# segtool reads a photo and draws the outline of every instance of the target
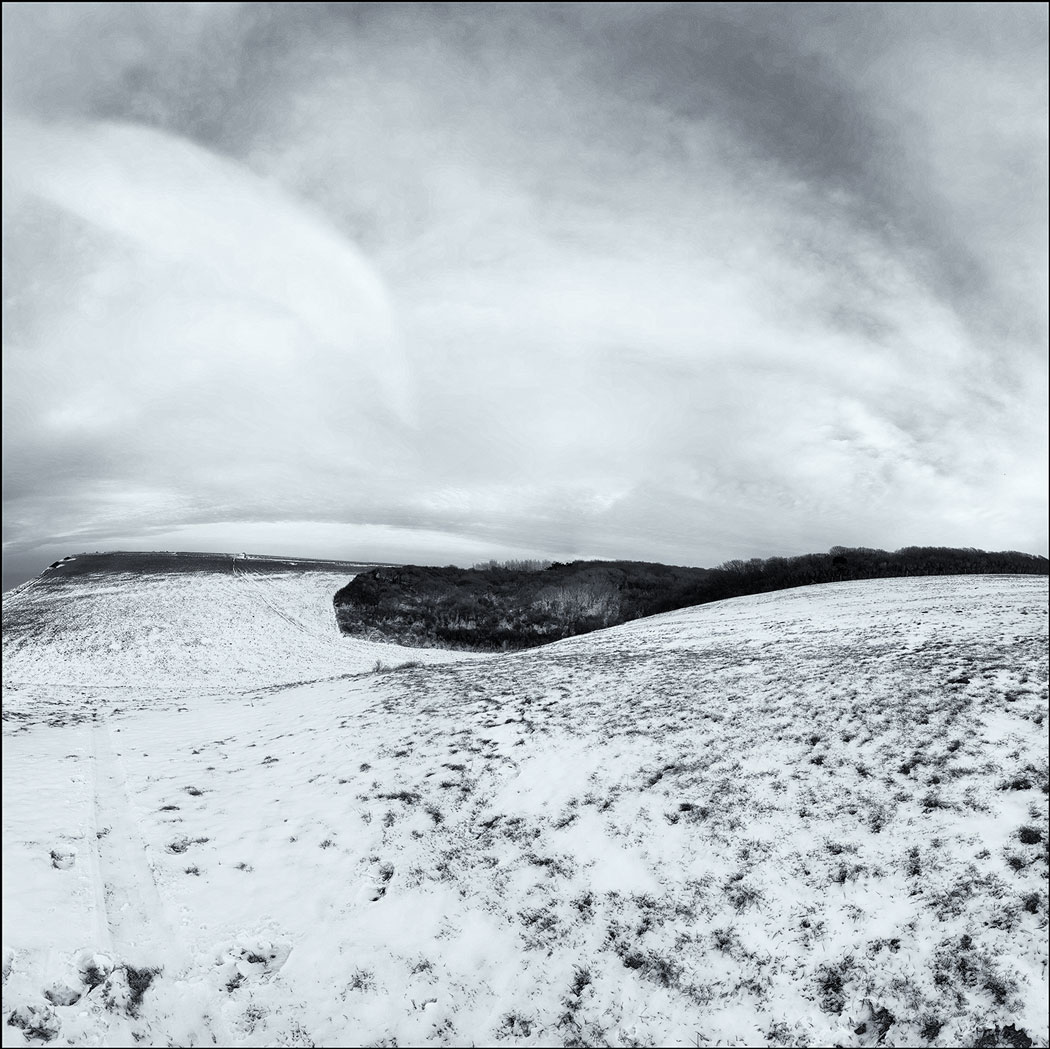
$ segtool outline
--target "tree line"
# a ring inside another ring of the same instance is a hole
[[[697,588],[686,596],[691,604],[814,584],[855,580],[917,576],[973,574],[1050,574],[1050,562],[1044,557],[1015,551],[987,552],[979,549],[911,546],[891,552],[874,548],[834,546],[825,554],[816,553],[789,557],[727,561],[711,571]]]
[[[820,554],[728,561],[711,570],[640,562],[580,561],[537,568],[534,561],[491,563],[473,568],[414,566],[386,567],[358,574],[333,597],[339,627],[345,634],[406,645],[479,650],[519,649],[531,647],[661,612],[735,597],[815,584],[905,576],[975,574],[1050,574],[1047,558],[1014,551],[991,553],[979,550],[936,547],[906,547],[891,553],[882,549],[837,547]]]

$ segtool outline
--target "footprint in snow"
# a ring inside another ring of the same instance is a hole
[[[7,1025],[23,1030],[26,1040],[36,1039],[46,1042],[53,1040],[58,1034],[61,1027],[61,1020],[50,1005],[23,1004],[14,1008],[6,1020]]]
[[[377,868],[373,878],[363,883],[358,891],[358,900],[362,902],[378,902],[386,895],[389,884],[393,878],[395,871],[394,865],[387,863],[382,863]]]
[[[63,846],[54,848],[50,852],[51,866],[56,869],[64,870],[72,868],[75,864],[77,855],[77,849],[72,846]]]
[[[44,996],[52,1005],[62,1007],[72,1005],[79,1001],[85,992],[85,987],[80,981],[64,978],[60,978],[51,982],[43,991]]]
[[[245,939],[220,951],[216,960],[220,979],[224,984],[227,991],[231,993],[247,981],[257,979],[268,980],[283,967],[291,952],[291,946],[265,939]]]
[[[108,977],[115,967],[114,962],[108,955],[88,949],[81,952],[78,956],[76,964],[78,978],[89,990],[99,986]]]

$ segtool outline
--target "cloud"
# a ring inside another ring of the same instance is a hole
[[[158,11],[126,5],[12,5],[6,93],[15,107],[4,213],[10,280],[5,381],[7,538],[15,546],[86,535],[148,536],[181,528],[344,526],[348,544],[378,528],[424,535],[437,561],[466,549],[656,557],[694,563],[855,543],[890,546],[922,542],[1045,550],[1046,320],[1045,21],[1025,4],[992,10],[808,5],[192,5]]]
[[[218,505],[263,502],[268,483],[286,498],[294,477],[301,485],[305,466],[352,475],[381,466],[411,420],[412,384],[382,281],[355,248],[281,190],[196,146],[158,131],[121,125],[49,126],[9,119],[5,128],[6,188],[22,221],[44,227],[48,236],[19,238],[12,244],[13,299],[34,298],[41,273],[62,290],[48,289],[54,310],[46,315],[29,308],[26,332],[5,351],[5,439],[11,474],[25,486],[28,473],[39,474],[41,485],[61,485],[76,516],[76,499],[102,482],[141,501],[140,510],[171,513],[172,498],[157,500],[154,488],[184,496],[184,512],[203,499]],[[128,513],[120,499],[108,516]],[[53,239],[61,246],[56,261],[49,254]]]

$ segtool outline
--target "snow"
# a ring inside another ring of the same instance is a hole
[[[404,650],[394,645],[346,640],[338,633],[332,605],[333,594],[353,577],[349,574],[312,571],[257,574],[239,566],[233,572],[102,574],[45,583],[36,580],[4,595],[3,685],[5,717],[17,717],[50,704],[58,721],[84,710],[143,703],[180,703],[190,681],[194,692],[227,697],[228,693],[369,671],[377,661],[395,665],[406,661]],[[409,659],[432,662],[464,658],[464,654],[433,650],[410,654]]]
[[[608,1044],[613,1045],[970,1045],[985,1032],[1013,1025],[1047,1045],[1047,668],[1046,579],[1008,576],[889,580],[805,588],[678,611],[524,653],[486,657],[372,645],[339,637],[327,616],[337,580],[290,575],[109,578],[85,582],[66,618],[42,584],[15,597],[45,624],[42,643],[20,632],[5,664],[3,879],[4,1045],[23,1045],[53,1033],[57,1044],[234,1045]],[[1042,840],[1026,845],[1020,828],[1035,828]]]

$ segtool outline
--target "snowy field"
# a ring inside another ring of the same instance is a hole
[[[353,577],[350,573],[252,571],[252,560],[238,559],[232,572],[101,574],[56,581],[45,575],[4,596],[3,682],[5,719],[36,719],[49,708],[56,724],[106,708],[180,702],[187,692],[227,698],[241,691],[360,673],[380,662],[405,662],[401,647],[369,642],[346,643],[338,632],[332,604],[333,594]],[[424,650],[411,657],[424,662],[445,661],[463,654]]]
[[[147,582],[116,578],[70,611],[53,608],[44,643],[5,644],[3,956],[4,1045],[546,1045],[1047,1045],[1047,580],[1012,576],[887,580],[811,587],[682,610],[521,654],[479,657],[368,645],[335,635],[324,580],[230,578]]]

